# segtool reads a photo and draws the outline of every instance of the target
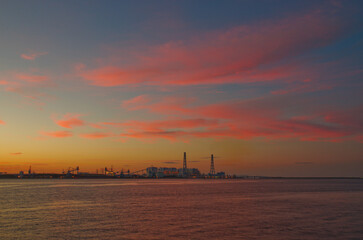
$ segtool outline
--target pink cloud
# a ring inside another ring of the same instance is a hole
[[[71,129],[75,127],[87,126],[98,129],[104,129],[105,127],[104,125],[97,123],[93,123],[87,122],[79,118],[84,115],[80,114],[77,114],[67,113],[60,119],[55,115],[52,116],[53,121],[59,126],[64,127],[62,128],[67,128]]]
[[[49,54],[47,53],[49,52],[39,52],[31,51],[27,53],[24,53],[20,55],[21,57],[22,58],[26,60],[34,60],[39,57],[45,55]]]
[[[319,91],[328,90],[332,89],[337,86],[337,83],[328,82],[322,83],[324,82],[315,82],[311,79],[310,78],[306,79],[301,80],[303,81],[298,82],[290,83],[288,87],[284,89],[274,90],[276,91],[271,91],[271,94],[277,95],[292,94],[302,93]]]
[[[88,123],[88,127],[89,126],[93,128],[100,129],[105,129],[106,127],[98,123]]]
[[[154,103],[147,106],[146,109],[149,109],[149,111],[159,113],[165,113],[167,112],[168,114],[179,113],[189,114],[190,112],[190,108],[189,110],[188,105],[194,102],[196,98],[177,97],[171,96],[167,96],[162,98],[160,102],[154,102]]]
[[[299,16],[292,16],[278,21],[267,23],[266,22],[249,26],[239,26],[223,31],[217,31],[199,35],[188,41],[169,42],[159,46],[152,46],[138,50],[132,50],[127,59],[117,56],[110,57],[111,60],[98,61],[100,65],[93,68],[88,68],[84,65],[77,69],[79,75],[91,84],[99,86],[115,86],[128,84],[171,85],[219,84],[232,83],[239,83],[280,80],[292,76],[296,77],[296,66],[289,64],[275,66],[280,62],[308,51],[329,44],[341,35],[343,31],[342,23],[335,16],[320,12],[315,12]]]
[[[326,112],[322,114],[326,122],[334,124],[346,126],[358,131],[358,130],[363,131],[363,105],[359,106],[342,110],[338,110],[334,111]]]
[[[48,75],[40,73],[37,69],[33,69],[26,73],[22,72],[9,72],[1,73],[4,79],[0,79],[0,87],[4,87],[4,91],[15,93],[25,98],[24,104],[34,104],[41,107],[41,106],[45,105],[45,101],[48,101],[54,99],[54,97],[42,91],[46,88],[52,87],[55,85],[51,81]]]
[[[71,128],[79,126],[84,126],[87,124],[82,120],[78,118],[83,115],[77,114],[73,114],[67,113],[69,114],[64,115],[62,119],[53,119],[56,124],[62,127],[67,128]]]
[[[363,134],[356,136],[355,140],[361,143],[363,143]]]
[[[363,120],[358,117],[362,109],[358,108],[348,109],[323,113],[321,111],[311,112],[306,111],[305,115],[288,114],[287,110],[293,106],[302,110],[311,108],[309,101],[305,98],[300,100],[294,99],[289,95],[284,96],[274,96],[245,100],[228,101],[215,104],[188,106],[188,102],[176,101],[176,105],[163,99],[159,102],[154,102],[146,104],[140,103],[141,107],[134,105],[133,109],[141,110],[140,109],[170,117],[166,120],[144,121],[131,121],[120,123],[103,123],[104,125],[113,126],[124,128],[126,132],[120,134],[125,137],[142,138],[149,138],[153,139],[162,138],[171,140],[195,138],[228,138],[247,139],[259,137],[263,137],[269,139],[278,139],[295,138],[304,141],[329,141],[333,142],[349,140],[356,140],[356,135],[363,133]],[[156,107],[167,103],[168,108]],[[190,119],[185,119],[185,116],[195,117]],[[313,100],[310,104],[314,104]]]
[[[9,85],[9,82],[4,80],[0,80],[0,85]]]
[[[336,17],[333,12],[323,11],[316,11],[311,13],[289,16],[279,20],[235,27],[196,35],[188,39],[151,46],[137,46],[114,50],[107,58],[97,58],[93,63],[79,64],[74,68],[79,77],[92,85],[107,87],[127,85],[177,89],[184,85],[205,85],[197,88],[206,88],[210,85],[232,83],[257,83],[264,82],[276,83],[283,88],[270,92],[270,96],[244,100],[232,100],[216,103],[202,104],[192,98],[172,96],[162,97],[153,97],[149,95],[140,95],[122,102],[122,107],[129,111],[146,111],[162,118],[162,120],[144,121],[105,122],[98,124],[110,129],[115,128],[124,130],[121,134],[124,138],[183,140],[191,138],[231,138],[246,139],[255,138],[278,139],[294,138],[304,141],[337,141],[353,139],[363,131],[356,125],[352,125],[351,119],[341,119],[336,112],[322,114],[317,111],[319,107],[313,99],[295,99],[302,94],[297,94],[331,89],[338,86],[331,73],[323,76],[325,70],[332,69],[332,63],[319,63],[317,67],[307,61],[304,54],[317,48],[327,46],[341,37],[345,32],[344,21]]]
[[[41,135],[47,137],[58,138],[62,138],[69,137],[73,136],[73,133],[69,131],[55,131],[51,132],[41,132]]]
[[[145,131],[154,131],[158,132],[163,130],[164,129],[190,129],[202,127],[208,127],[218,125],[218,120],[212,119],[214,120],[200,119],[168,119],[168,120],[146,121],[130,121],[119,124],[119,126],[136,129],[139,129]]]
[[[0,120],[0,125],[5,125],[6,123],[2,120]]]
[[[150,102],[150,97],[149,99],[148,95],[140,95],[130,99],[126,100],[122,102],[122,106],[127,109],[131,110],[135,110],[142,109],[144,105]]]
[[[19,73],[15,75],[17,79],[24,80],[22,81],[37,83],[44,82],[49,80],[49,77],[44,75],[32,75]]]
[[[193,135],[193,131],[203,131],[206,129],[215,127],[219,125],[218,120],[214,119],[193,119],[173,118],[164,120],[146,121],[130,121],[114,123],[115,122],[106,122],[102,123],[103,125],[115,127],[124,129],[124,132],[119,135],[123,137],[133,138],[137,138],[141,139],[146,138],[153,139],[162,138],[174,141],[178,138],[182,138],[184,139]]]
[[[94,133],[87,133],[78,135],[82,138],[93,139],[99,139],[109,137],[115,136],[113,134],[109,133],[100,132],[96,132]]]
[[[172,141],[176,141],[178,137],[179,138],[185,136],[184,132],[180,131],[164,131],[154,132],[156,131],[148,132],[140,132],[128,131],[127,133],[123,133],[119,136],[123,137],[141,139],[166,139]]]
[[[149,95],[146,102],[143,97],[132,98],[130,101],[126,100],[124,106],[130,111],[144,111],[155,113],[164,118],[160,120],[112,122],[101,122],[97,124],[98,128],[112,129],[121,133],[95,133],[79,135],[84,138],[101,138],[113,136],[120,136],[124,138],[151,139],[166,139],[172,141],[182,140],[187,141],[192,138],[225,138],[248,139],[256,138],[275,139],[283,139],[292,138],[304,141],[325,141],[336,142],[350,140],[359,140],[358,136],[363,134],[362,121],[359,117],[361,107],[349,109],[329,111],[322,112],[320,108],[314,108],[316,100],[288,95],[273,95],[271,96],[245,100],[226,101],[214,104],[200,105],[196,99],[189,99],[173,97],[151,98]],[[290,111],[292,107],[300,110],[297,112]]]
[[[152,98],[148,96],[141,95],[131,99],[124,101],[122,105],[125,109],[133,111],[136,110],[140,110],[144,109],[150,112],[154,112],[163,114],[165,113],[169,114],[176,113],[182,113],[187,114],[191,111],[186,106],[193,103],[195,100],[195,98],[178,97],[172,96],[165,96],[160,99]]]

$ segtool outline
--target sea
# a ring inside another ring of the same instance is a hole
[[[305,240],[316,239],[363,239],[363,179],[278,179],[274,180],[214,179],[0,179],[0,240],[25,239],[103,239],[234,239],[301,239]]]

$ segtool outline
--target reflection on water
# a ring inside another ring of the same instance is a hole
[[[42,180],[28,179],[0,180],[0,239],[363,239],[363,180],[259,180],[255,181],[239,180],[206,180],[168,179],[146,180],[105,179],[101,180],[83,179],[46,179]]]

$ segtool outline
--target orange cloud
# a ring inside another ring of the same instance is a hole
[[[6,123],[2,120],[0,120],[0,125],[5,125]]]
[[[93,139],[99,139],[109,137],[115,136],[114,135],[110,133],[96,132],[94,133],[87,133],[78,135],[82,138]]]
[[[79,126],[84,126],[87,124],[82,120],[78,118],[83,115],[77,114],[73,114],[67,113],[69,114],[64,115],[62,119],[58,120],[57,119],[53,119],[56,124],[62,127],[67,128],[71,128]]]
[[[58,138],[62,138],[69,137],[73,136],[73,133],[69,131],[56,131],[52,132],[41,132],[41,135],[48,137]]]
[[[31,51],[27,53],[24,53],[20,55],[21,57],[22,58],[26,60],[34,60],[39,57],[45,55],[49,54],[47,53],[49,52],[39,52]]]

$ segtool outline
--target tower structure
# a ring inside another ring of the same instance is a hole
[[[187,167],[186,156],[186,152],[184,152],[183,167],[183,176],[186,176],[187,174]]]
[[[212,153],[211,155],[211,159],[210,174],[211,176],[215,175],[214,161],[214,157]]]

